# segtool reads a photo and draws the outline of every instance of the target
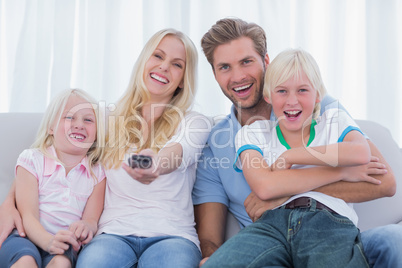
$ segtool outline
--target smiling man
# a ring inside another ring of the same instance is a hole
[[[203,256],[202,264],[223,244],[228,210],[236,217],[242,227],[248,226],[261,216],[266,210],[274,208],[286,201],[289,197],[272,200],[261,200],[252,192],[242,173],[236,172],[232,166],[236,155],[234,141],[235,135],[242,126],[250,124],[259,119],[275,119],[270,106],[263,98],[263,87],[265,70],[269,63],[269,58],[267,53],[265,32],[260,26],[237,19],[228,18],[219,21],[203,36],[201,43],[205,56],[211,65],[215,78],[223,92],[233,103],[230,114],[215,126],[211,132],[200,163],[197,169],[197,178],[193,191],[193,198],[197,228]],[[386,196],[392,196],[395,192],[395,180],[389,166],[375,145],[369,141],[372,155],[378,157],[380,161],[385,164],[389,172],[385,174],[368,174],[382,181],[381,185],[370,184],[362,182],[358,183],[339,182],[327,185],[315,190],[351,203],[362,202]],[[402,258],[399,253],[402,249],[402,226],[394,225],[389,225],[362,232],[362,238],[367,258],[372,267],[397,267],[402,264]],[[337,101],[326,95],[321,102],[321,114],[326,108],[338,106]]]

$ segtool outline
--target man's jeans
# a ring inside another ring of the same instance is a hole
[[[175,236],[149,237],[123,236],[108,234],[101,234],[97,236],[87,245],[83,249],[79,254],[76,268],[83,267],[97,267],[95,268],[103,267],[107,268],[114,267],[181,267],[185,268],[198,267],[201,257],[201,253],[197,246],[189,240],[181,237]]]
[[[335,213],[331,213],[326,210],[316,210],[316,203],[314,200],[310,208],[278,209],[265,212],[259,220],[245,228],[221,246],[210,258],[202,268],[213,267],[308,267],[343,267],[369,267],[364,254],[359,231],[355,225],[348,219]]]
[[[365,231],[361,233],[361,237],[364,248],[364,251],[370,265],[370,267],[378,268],[387,267],[387,268],[402,267],[402,225],[392,224],[378,227]]]

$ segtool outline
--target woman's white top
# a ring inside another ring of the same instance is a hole
[[[142,237],[168,236],[179,236],[191,240],[199,247],[199,242],[195,227],[193,205],[191,195],[195,179],[196,164],[212,127],[211,121],[205,116],[191,111],[184,117],[179,126],[177,133],[169,140],[167,144],[175,142],[181,144],[183,151],[183,158],[180,167],[169,174],[160,176],[150,184],[142,184],[128,175],[122,168],[105,170],[107,179],[104,210],[99,222],[98,234],[107,233],[127,236],[130,235]],[[125,161],[130,156],[126,154]]]

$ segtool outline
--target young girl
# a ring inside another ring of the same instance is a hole
[[[125,93],[116,105],[116,110],[109,118],[109,127],[105,155],[102,162],[106,168],[107,180],[104,211],[99,222],[98,235],[81,251],[77,263],[77,267],[168,267],[197,267],[201,257],[198,238],[195,227],[191,193],[195,179],[195,169],[197,160],[208,136],[211,124],[205,116],[189,111],[194,99],[196,80],[197,54],[195,46],[189,38],[181,32],[171,29],[165,29],[154,34],[146,44],[134,67],[129,85]],[[149,169],[132,168],[127,165],[127,160],[132,153],[150,156],[153,164]]]
[[[279,54],[268,67],[265,78],[264,92],[272,106],[273,111],[278,118],[278,122],[268,121],[258,121],[242,128],[236,136],[236,147],[238,159],[235,168],[242,169],[246,179],[252,190],[261,199],[265,200],[293,196],[277,209],[265,212],[258,221],[246,228],[216,251],[206,263],[204,267],[230,267],[234,265],[241,267],[278,267],[368,267],[363,251],[357,224],[357,216],[352,207],[342,200],[312,190],[321,186],[341,180],[356,182],[356,178],[348,173],[326,177],[315,176],[311,177],[306,176],[303,167],[314,165],[337,167],[363,165],[370,161],[370,152],[368,143],[356,124],[343,110],[329,109],[320,117],[315,116],[319,110],[319,103],[325,91],[318,67],[311,55],[301,50],[288,50]],[[364,181],[380,183],[373,178],[366,177]]]
[[[99,164],[99,160],[103,153],[104,125],[100,119],[97,109],[93,106],[94,100],[83,91],[76,89],[70,89],[62,92],[51,102],[44,115],[36,140],[30,149],[23,151],[18,159],[16,167],[16,201],[28,239],[21,237],[16,233],[11,234],[4,243],[0,251],[0,259],[1,267],[53,267],[71,267],[75,264],[77,253],[82,244],[87,244],[93,237],[97,230],[97,223],[103,208],[105,184],[105,176],[102,168]]]

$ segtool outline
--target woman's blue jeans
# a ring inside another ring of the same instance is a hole
[[[200,251],[194,243],[187,239],[176,236],[145,237],[127,236],[122,236],[110,234],[100,234],[93,239],[90,243],[83,248],[78,257],[76,268],[85,267],[103,267],[107,268],[114,267],[170,267],[181,268],[198,267],[201,257]]]
[[[306,267],[312,268],[333,267],[369,267],[364,254],[359,231],[355,225],[347,218],[324,210],[315,210],[316,202],[314,200],[310,208],[278,209],[265,212],[259,220],[245,228],[222,245],[209,259],[202,268],[215,267]]]

